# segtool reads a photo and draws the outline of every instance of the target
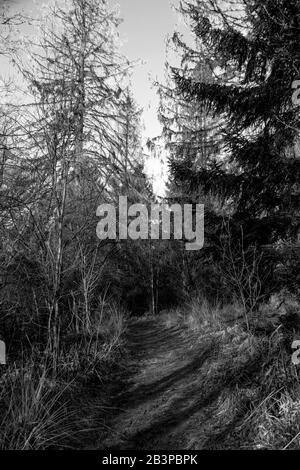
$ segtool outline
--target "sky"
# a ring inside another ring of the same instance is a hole
[[[161,134],[161,127],[157,115],[159,102],[153,81],[164,81],[164,69],[166,57],[166,38],[182,27],[179,23],[179,18],[174,6],[178,4],[179,0],[108,0],[112,6],[117,6],[123,21],[119,29],[122,43],[122,51],[130,60],[139,62],[133,70],[132,81],[132,90],[138,105],[143,108],[144,139],[156,137]],[[46,5],[50,0],[6,0],[18,10],[22,9],[30,16],[36,16],[41,5]],[[164,178],[165,168],[163,170],[160,164],[151,160],[147,162],[148,170],[154,174],[150,175],[158,180]],[[0,60],[1,73],[6,65]],[[157,181],[156,186],[163,186],[163,182]],[[24,32],[29,32],[27,27]]]
[[[178,4],[179,0],[108,0],[111,5],[118,7],[123,22],[119,29],[122,42],[122,51],[130,60],[138,62],[133,72],[132,81],[132,88],[137,102],[144,110],[145,136],[152,138],[158,136],[161,129],[157,117],[158,97],[152,83],[157,80],[161,81],[164,77],[164,69],[166,54],[166,38],[175,31],[178,20],[178,14],[173,6]],[[36,16],[41,5],[46,5],[52,0],[4,0],[19,11],[22,9],[31,16]],[[26,33],[30,29],[26,28]]]
[[[134,69],[132,81],[133,92],[137,102],[144,110],[143,117],[145,129],[144,135],[146,139],[156,137],[161,134],[161,126],[159,122],[157,113],[159,101],[153,82],[163,82],[166,56],[166,40],[168,36],[172,35],[177,28],[178,18],[174,5],[178,4],[178,0],[119,0],[120,13],[124,21],[120,28],[121,36],[124,41],[124,53],[132,60],[140,59],[141,63]],[[146,172],[153,182],[153,187],[156,194],[162,196],[165,192],[165,185],[167,178],[167,163],[165,159],[163,164],[153,156],[147,159],[145,166]]]
[[[150,137],[156,137],[160,132],[160,127],[157,117],[158,98],[152,84],[156,80],[161,81],[164,77],[164,67],[166,55],[166,38],[174,32],[177,18],[177,14],[174,8],[172,8],[172,2],[177,3],[176,0],[119,0],[121,15],[125,20],[120,29],[122,37],[126,41],[123,48],[126,55],[132,60],[141,59],[143,64],[136,67],[133,77],[133,88],[137,102],[144,107],[145,112],[144,116],[145,120],[146,134]]]

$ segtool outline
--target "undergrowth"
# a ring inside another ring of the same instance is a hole
[[[60,344],[55,370],[53,368],[53,358],[47,349],[32,345],[31,349],[22,352],[18,358],[11,363],[8,355],[8,366],[0,366],[0,449],[13,450],[38,450],[58,448],[72,448],[86,445],[81,433],[86,435],[91,428],[95,437],[100,437],[106,411],[107,392],[106,387],[113,368],[118,364],[123,346],[123,334],[125,330],[126,313],[117,305],[104,302],[101,308],[84,322],[84,327],[70,327],[60,334]],[[89,403],[91,390],[96,391],[93,397],[93,404]]]
[[[203,428],[190,433],[187,444],[188,448],[233,449],[298,449],[300,445],[300,409],[299,394],[300,390],[299,371],[292,361],[292,352],[291,347],[293,340],[299,338],[299,309],[281,314],[269,305],[263,305],[245,321],[242,305],[210,305],[206,300],[194,299],[184,306],[164,313],[164,321],[167,326],[179,325],[196,334],[200,342],[211,337],[219,342],[218,354],[210,359],[206,369],[207,382],[203,383],[203,387],[211,388],[211,392],[221,386],[221,392],[215,402],[210,404],[210,418]]]

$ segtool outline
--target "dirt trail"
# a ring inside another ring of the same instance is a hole
[[[236,338],[236,330],[227,331],[225,340],[225,331],[203,336],[179,326],[167,327],[164,318],[132,320],[127,333],[130,361],[129,369],[130,377],[124,385],[123,391],[115,396],[113,401],[114,417],[108,424],[110,431],[101,445],[101,449],[132,450],[179,450],[248,448],[240,426],[252,408],[253,402],[252,387],[258,382],[262,365],[260,356],[254,355],[245,349],[241,358],[239,345],[244,337]]]
[[[197,336],[183,328],[175,327],[166,327],[161,320],[154,320],[144,319],[131,322],[128,329],[127,340],[130,351],[132,377],[126,385],[125,390],[115,397],[114,404],[116,416],[110,424],[112,431],[100,447],[108,449],[146,449],[150,450],[167,449],[183,449],[192,448],[198,439],[199,429],[203,427],[203,421],[207,419],[208,405],[216,399],[221,392],[219,388],[206,392],[204,386],[204,365],[217,351],[217,345],[212,339],[200,340]]]

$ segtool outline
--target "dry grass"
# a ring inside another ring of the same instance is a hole
[[[37,367],[34,363],[27,363],[23,367],[11,366],[1,378],[1,393],[0,397],[1,405],[0,448],[10,450],[44,449],[57,444],[63,438],[71,432],[72,426],[72,418],[66,411],[67,403],[63,404],[64,393],[71,384],[54,382],[47,378],[50,372],[45,365]]]
[[[211,332],[215,333],[219,330],[226,329],[228,325],[232,324],[240,318],[243,318],[243,307],[237,303],[220,307],[220,304],[212,305],[205,299],[200,297],[191,299],[188,303],[181,307],[168,311],[164,311],[162,315],[167,326],[171,326],[180,324],[195,332],[202,333]]]
[[[182,308],[163,313],[166,326],[182,325],[193,334],[197,333],[200,341],[208,338],[217,339],[219,346],[218,354],[210,359],[207,369],[207,375],[210,379],[207,384],[211,394],[223,383],[224,387],[216,400],[209,405],[210,418],[205,424],[198,422],[199,429],[189,433],[188,444],[189,448],[295,449],[300,448],[300,410],[299,393],[300,387],[297,367],[292,365],[290,345],[297,334],[296,329],[290,329],[282,323],[278,313],[268,306],[264,306],[251,318],[248,326],[243,319],[243,310],[239,305],[219,306],[212,306],[201,299],[194,299]],[[234,387],[227,384],[236,383]]]
[[[97,384],[101,396],[101,385],[104,373],[115,360],[117,353],[121,346],[122,338],[125,328],[125,312],[116,305],[111,303],[96,312],[84,324],[86,328],[81,328],[79,332],[70,331],[60,338],[60,346],[56,370],[53,372],[53,362],[47,351],[41,352],[34,350],[9,366],[3,366],[0,370],[0,449],[13,449],[18,450],[60,448],[64,448],[68,442],[74,441],[74,432],[79,433],[84,423],[79,422],[82,413],[78,406],[82,401],[79,395],[89,395],[89,383]],[[104,409],[100,410],[98,405],[97,410],[98,415],[105,413]]]
[[[99,375],[99,369],[104,363],[113,361],[115,355],[120,349],[122,342],[122,336],[126,329],[126,311],[113,302],[108,303],[102,302],[100,307],[94,314],[89,316],[88,321],[83,322],[84,327],[77,330],[71,329],[68,332],[64,340],[59,359],[60,369],[66,373],[79,371],[86,376],[93,374]]]

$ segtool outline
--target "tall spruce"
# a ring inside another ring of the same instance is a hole
[[[192,20],[194,34],[217,60],[222,69],[236,70],[235,78],[229,82],[216,80],[212,84],[200,79],[196,81],[187,75],[184,70],[172,69],[178,94],[186,100],[196,100],[216,116],[226,119],[225,138],[227,160],[214,162],[207,168],[201,168],[197,171],[190,166],[177,164],[173,169],[176,179],[187,182],[191,188],[203,187],[205,191],[221,192],[229,201],[233,199],[235,208],[233,218],[243,228],[248,243],[261,245],[274,243],[282,239],[293,240],[299,224],[300,190],[299,184],[300,166],[297,142],[299,133],[299,110],[292,103],[292,83],[299,77],[300,63],[300,6],[298,1],[270,0],[265,2],[246,0],[244,4],[244,12],[240,12],[237,25],[228,20],[220,6],[217,23],[206,11],[204,1],[184,2],[185,10]],[[246,27],[242,29],[243,20]]]

